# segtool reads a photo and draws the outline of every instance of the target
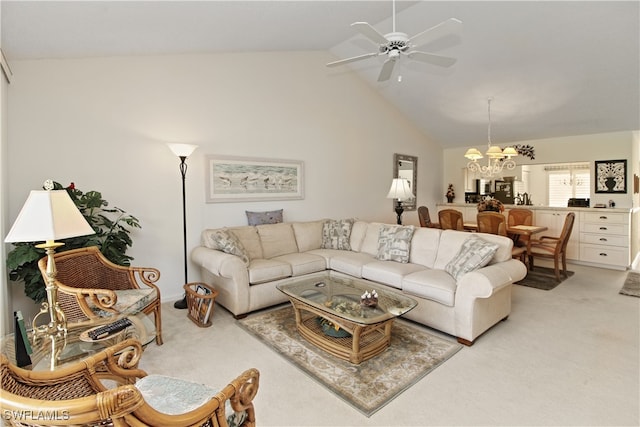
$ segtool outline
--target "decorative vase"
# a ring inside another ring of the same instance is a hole
[[[452,203],[454,199],[453,197],[448,197],[447,195],[447,199],[448,203]]]
[[[607,177],[605,180],[605,186],[608,188],[606,189],[610,192],[613,192],[614,189],[616,184],[615,178],[611,177]]]

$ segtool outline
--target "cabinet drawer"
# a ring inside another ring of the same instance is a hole
[[[598,234],[581,233],[580,240],[581,244],[582,243],[611,246],[625,247],[629,247],[629,240],[627,236],[618,235]]]
[[[581,225],[581,231],[591,233],[603,234],[610,235],[614,234],[628,236],[629,234],[629,226],[625,224],[601,223],[598,224],[594,223],[584,223],[584,221]]]
[[[580,249],[581,255],[580,257],[581,261],[622,266],[629,266],[629,252],[628,248],[615,248],[607,246],[602,246],[585,244],[581,244]]]
[[[629,220],[629,215],[623,213],[601,212],[583,212],[582,220],[583,222],[606,223],[628,224]]]

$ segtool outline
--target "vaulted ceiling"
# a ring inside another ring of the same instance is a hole
[[[445,148],[485,144],[487,140],[487,99],[491,98],[492,140],[497,143],[565,136],[640,129],[640,3],[636,1],[468,1],[398,1],[396,5],[396,30],[413,35],[452,17],[463,21],[459,35],[443,37],[419,49],[458,58],[453,67],[443,68],[402,58],[388,81],[379,84],[377,79],[384,57],[375,57],[335,68],[326,68],[326,73],[336,79],[344,72],[356,72],[434,140]],[[392,31],[392,1],[333,1],[329,0],[275,1],[15,1],[4,0],[0,2],[2,47],[9,61],[24,59],[246,51],[329,50],[339,59],[377,51],[377,46],[349,26],[356,21],[369,21],[382,35]]]

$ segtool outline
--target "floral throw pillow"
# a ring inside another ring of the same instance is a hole
[[[249,265],[249,257],[244,247],[240,241],[235,235],[234,233],[226,229],[220,229],[212,232],[209,236],[210,240],[217,249],[229,254],[237,256],[241,258],[245,265]]]
[[[389,260],[404,263],[408,263],[409,259],[411,241],[415,228],[414,226],[396,226],[384,225],[380,228],[378,240],[378,249],[376,258],[379,260]]]
[[[247,216],[248,221],[248,225],[254,226],[264,224],[274,224],[283,222],[283,208],[278,210],[259,212],[245,211]]]
[[[346,219],[342,220],[328,220],[323,224],[322,237],[322,249],[330,249],[351,250],[350,241],[351,230],[354,222],[354,219]]]
[[[445,267],[445,271],[457,280],[465,274],[487,265],[500,246],[496,244],[488,242],[476,237],[471,237],[464,242],[458,253]]]

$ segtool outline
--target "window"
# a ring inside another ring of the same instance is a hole
[[[591,189],[589,163],[583,164],[561,165],[546,166],[545,171],[547,172],[548,192],[548,205],[554,207],[566,207],[569,198],[590,198],[590,187]]]

